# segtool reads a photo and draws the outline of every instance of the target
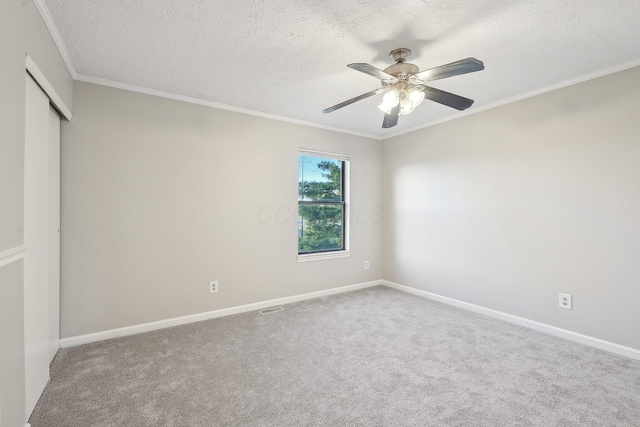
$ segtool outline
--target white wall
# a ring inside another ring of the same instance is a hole
[[[381,157],[381,142],[359,137],[286,123],[76,81],[74,92],[74,119],[62,127],[62,337],[73,336],[379,279],[381,275]],[[297,155],[300,147],[351,155],[351,256],[346,258],[297,263]],[[219,294],[208,293],[208,281],[219,280]],[[364,270],[364,260],[371,260],[371,269]]]
[[[72,98],[72,81],[46,27],[32,1],[13,1],[0,1],[0,220],[0,253],[21,247],[23,243],[24,140],[25,130],[25,64],[26,54],[30,55],[49,80],[66,105],[71,108]],[[25,426],[24,356],[24,337],[23,270],[22,259],[18,259],[0,267],[0,386],[2,426]],[[0,255],[0,266],[6,263]]]
[[[514,103],[384,141],[383,146],[383,188],[385,212],[383,276],[387,280],[640,349],[640,312],[637,307],[640,296],[640,118],[640,67]],[[573,311],[558,308],[558,292],[573,294]]]

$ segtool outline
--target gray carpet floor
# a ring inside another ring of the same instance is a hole
[[[287,305],[282,312],[266,315],[252,312],[61,350],[52,363],[51,379],[30,420],[32,427],[145,426],[488,426],[640,426],[640,362],[381,286]]]

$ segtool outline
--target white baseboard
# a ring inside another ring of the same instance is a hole
[[[256,311],[266,308],[361,289],[382,285],[436,301],[519,325],[624,356],[640,361],[640,350],[574,332],[539,322],[473,304],[384,280],[377,280],[362,283],[265,301],[217,310],[120,328],[89,334],[66,338],[60,340],[60,348],[66,348],[99,341],[167,328],[180,325],[226,316],[252,311]]]
[[[640,360],[640,350],[599,339],[528,319],[487,308],[451,298],[421,290],[385,280],[381,280],[382,284],[389,287],[436,301],[481,314],[550,334],[556,336],[634,359]]]
[[[292,303],[305,300],[382,285],[382,281],[376,280],[357,284],[281,298],[201,313],[141,324],[94,333],[61,339],[60,344],[61,349],[99,341],[136,334],[215,318],[252,311],[255,311],[274,306]]]

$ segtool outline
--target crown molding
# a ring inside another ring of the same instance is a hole
[[[50,33],[57,48],[72,78],[77,81],[81,81],[165,98],[264,118],[347,134],[383,141],[422,129],[485,111],[549,92],[635,67],[640,66],[640,58],[582,75],[554,84],[530,91],[508,98],[473,108],[438,119],[404,130],[382,136],[349,130],[286,117],[242,108],[149,88],[81,74],[77,72],[66,47],[51,15],[43,0],[33,0]]]
[[[43,20],[66,66],[68,71],[74,80],[78,75],[69,53],[62,39],[53,19],[50,14],[48,9],[43,0],[33,0],[33,1]]]
[[[201,99],[145,87],[111,80],[102,78],[78,74],[75,80],[88,83],[120,89],[164,98],[219,109],[285,122],[294,124],[358,136],[372,139],[381,140],[379,136],[344,129],[286,117],[233,106]]]
[[[476,108],[471,108],[462,112],[432,121],[412,128],[387,135],[381,139],[386,140],[439,124],[499,107],[522,100],[560,89],[625,70],[635,67],[640,66],[640,57],[633,60],[585,74],[554,84],[530,91],[508,98],[480,106]]]

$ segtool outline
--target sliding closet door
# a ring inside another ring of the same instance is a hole
[[[55,340],[57,345],[58,322],[59,285],[59,238],[53,231],[54,226],[57,234],[59,218],[59,116],[50,110],[49,99],[28,74],[26,80],[25,163],[24,198],[24,238],[26,249],[24,261],[24,317],[26,415],[29,417],[49,379],[49,367]]]
[[[53,107],[49,105],[49,135],[48,139],[49,153],[49,176],[48,180],[49,188],[49,281],[48,285],[49,297],[49,363],[51,362],[59,349],[60,301],[60,186],[60,116]]]

